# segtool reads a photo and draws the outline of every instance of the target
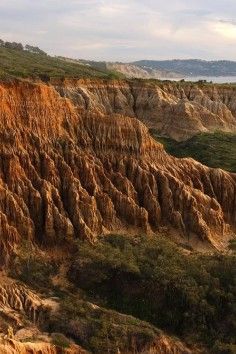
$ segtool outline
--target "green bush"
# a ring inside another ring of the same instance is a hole
[[[45,289],[52,287],[51,278],[52,276],[56,275],[59,266],[52,261],[42,255],[31,243],[26,242],[21,244],[21,248],[17,250],[17,254],[12,258],[9,267],[9,271],[11,276],[35,288],[40,290]]]
[[[51,334],[52,342],[53,344],[58,347],[65,349],[70,347],[71,341],[66,337],[62,334],[60,333],[53,333]]]
[[[236,239],[233,239],[229,241],[229,245],[228,246],[229,250],[234,251],[232,252],[236,252]]]
[[[219,168],[232,172],[236,172],[236,134],[219,132],[211,133],[204,133],[197,135],[190,139],[186,141],[182,142],[177,142],[169,138],[160,137],[155,129],[151,129],[150,132],[156,140],[162,143],[168,153],[174,156],[182,158],[183,157],[191,157],[200,162],[210,167]]]
[[[217,341],[214,346],[212,350],[213,353],[216,354],[236,354],[236,345],[230,344],[220,343],[222,342]]]
[[[78,298],[77,296],[69,295],[61,302],[61,310],[52,317],[50,323],[50,330],[55,330],[64,333],[75,340],[79,344],[93,353],[100,354],[108,353],[106,352],[117,354],[118,349],[122,352],[139,352],[145,346],[152,343],[156,337],[160,334],[160,331],[153,326],[134,317],[125,315],[100,307],[94,305]]]
[[[107,299],[107,305],[121,312],[131,314],[136,317],[149,322],[160,328],[164,329],[184,338],[190,338],[194,341],[198,340],[212,346],[217,339],[227,343],[233,343],[236,329],[235,316],[236,288],[235,255],[202,255],[194,254],[186,255],[176,246],[160,237],[124,237],[116,235],[106,236],[105,238],[94,246],[87,243],[78,242],[78,252],[72,265],[69,274],[70,279],[78,286],[86,290],[90,296],[100,295],[101,299]]]

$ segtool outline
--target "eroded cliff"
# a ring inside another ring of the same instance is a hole
[[[233,86],[207,85],[168,83],[159,83],[136,81],[115,81],[65,80],[62,85],[57,82],[54,83],[60,94],[73,100],[74,104],[89,110],[95,109],[106,114],[116,113],[137,118],[143,122],[150,128],[154,128],[162,135],[168,136],[178,141],[185,140],[201,132],[212,132],[219,130],[230,132],[236,132],[236,91]]]
[[[210,169],[190,159],[176,159],[167,155],[161,144],[156,143],[150,136],[146,127],[135,118],[129,117],[131,112],[127,110],[121,115],[109,108],[109,102],[121,105],[124,100],[132,100],[132,106],[137,105],[126,92],[115,98],[112,90],[108,100],[105,90],[99,90],[100,104],[96,97],[90,95],[88,102],[84,91],[76,86],[65,94],[68,98],[62,97],[65,87],[55,87],[41,83],[19,82],[2,83],[0,89],[0,134],[1,138],[0,155],[0,215],[1,225],[0,238],[1,264],[5,263],[16,245],[25,240],[31,240],[40,244],[52,245],[62,243],[67,239],[79,237],[94,241],[100,234],[118,230],[150,233],[158,231],[163,226],[168,226],[186,238],[197,235],[198,239],[218,248],[222,247],[228,233],[232,231],[235,225],[235,204],[236,176],[220,170]],[[107,102],[106,113],[102,106],[102,101]],[[139,96],[147,94],[146,88]]]
[[[51,315],[55,312],[59,310],[59,304],[50,298],[42,298],[23,284],[8,277],[4,274],[0,273],[0,354],[25,354],[29,353],[36,354],[40,353],[45,354],[58,354],[62,353],[69,354],[86,354],[87,352],[78,346],[68,341],[68,348],[64,350],[54,343],[53,342],[53,337],[49,333],[41,332],[40,329],[48,322]]]

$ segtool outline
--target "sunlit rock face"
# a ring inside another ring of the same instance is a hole
[[[57,347],[54,345],[50,343],[45,342],[41,342],[39,341],[35,343],[28,341],[30,342],[22,342],[12,339],[5,339],[1,340],[0,338],[0,350],[1,354],[40,354],[62,354],[60,353],[67,354],[87,354],[89,353],[78,346],[77,346],[67,349]]]
[[[6,263],[15,246],[23,240],[31,240],[40,244],[53,245],[63,243],[68,239],[79,238],[95,241],[100,234],[120,231],[153,233],[165,226],[177,232],[185,238],[194,235],[205,243],[221,248],[227,234],[235,225],[235,203],[236,175],[219,170],[210,169],[190,159],[178,159],[168,156],[163,147],[152,139],[146,126],[132,116],[133,107],[139,107],[139,101],[148,95],[146,88],[132,88],[135,92],[141,91],[135,100],[130,87],[119,89],[115,95],[116,86],[98,88],[99,84],[86,83],[82,88],[76,86],[55,86],[22,81],[2,83],[0,89],[0,247],[2,265]],[[117,109],[109,108],[112,101]],[[161,90],[161,94],[167,98],[167,93]]]
[[[185,140],[201,132],[212,132],[219,130],[230,132],[236,132],[236,89],[232,86],[184,84],[172,83],[153,83],[134,81],[110,81],[110,82],[98,80],[66,80],[61,84],[54,82],[55,86],[62,95],[71,99],[78,106],[91,110],[95,109],[106,114],[116,113],[131,117],[135,117],[143,122],[150,128],[154,128],[162,135],[168,136],[178,141]]]

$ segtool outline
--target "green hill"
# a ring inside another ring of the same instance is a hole
[[[198,135],[184,142],[177,142],[168,138],[159,137],[154,130],[150,130],[155,139],[163,144],[167,152],[174,156],[179,157],[191,157],[200,162],[210,167],[219,168],[232,172],[236,172],[236,135],[229,133],[217,132],[213,134],[206,133]]]
[[[92,77],[109,78],[118,77],[118,74],[110,72],[106,70],[100,70],[89,66],[67,61],[54,57],[52,57],[41,51],[37,53],[26,50],[22,48],[18,49],[5,47],[0,45],[0,77],[3,78],[13,77],[34,78],[39,78],[46,81],[52,78],[65,78],[63,77],[71,78]]]

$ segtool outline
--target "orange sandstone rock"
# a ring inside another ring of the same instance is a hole
[[[190,159],[178,159],[168,156],[163,147],[152,139],[144,125],[134,118],[102,110],[96,100],[91,95],[88,102],[85,93],[79,95],[77,85],[72,94],[65,98],[53,86],[24,81],[0,84],[0,239],[1,263],[4,264],[15,246],[25,239],[49,245],[59,244],[69,238],[81,238],[93,241],[102,233],[127,229],[142,232],[151,233],[166,225],[175,228],[184,238],[195,233],[201,240],[220,248],[227,231],[235,227],[235,208],[236,176],[221,170],[210,169]],[[110,103],[112,97],[118,103],[128,99],[134,103],[125,90],[116,97],[112,87],[109,92]],[[107,101],[107,87],[102,87],[99,98]]]

